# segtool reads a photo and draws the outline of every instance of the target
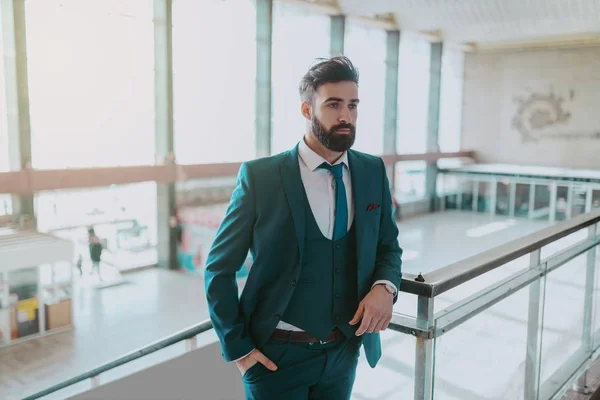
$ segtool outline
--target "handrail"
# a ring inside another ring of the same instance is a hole
[[[600,222],[600,210],[576,216],[570,220],[564,221],[524,237],[512,241],[434,271],[423,276],[424,282],[416,282],[413,276],[403,278],[400,291],[432,298],[451,289],[531,252],[580,230]]]
[[[24,400],[31,400],[38,399],[88,379],[92,379],[105,372],[140,358],[187,339],[192,338],[213,328],[212,324],[210,320],[206,320],[198,324],[194,325],[179,332],[157,341],[140,349],[129,353],[115,360],[96,368],[60,383],[42,391],[22,399]]]
[[[92,379],[97,377],[101,374],[115,368],[185,340],[192,338],[213,328],[212,322],[208,319],[198,324],[194,325],[179,332],[157,341],[140,349],[127,354],[115,360],[98,367],[39,392],[25,398],[22,400],[33,400],[41,398],[88,379]],[[393,321],[389,323],[389,328],[395,331],[408,333],[407,329],[411,329],[413,334],[418,334],[414,331],[420,331],[414,322],[410,322],[407,318],[398,314],[394,317],[407,324],[406,326]]]
[[[242,162],[207,164],[178,164],[174,162],[158,165],[69,169],[41,170],[29,168],[14,172],[0,172],[0,193],[10,193],[18,195],[32,194],[40,191],[51,190],[98,187],[146,182],[154,182],[166,184],[188,180],[236,176]],[[393,164],[397,162],[420,160],[433,165],[438,159],[464,157],[473,159],[475,154],[472,150],[463,152],[386,155],[381,156],[386,164]]]

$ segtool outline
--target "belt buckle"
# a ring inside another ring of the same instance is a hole
[[[319,340],[319,342],[321,345],[329,343],[328,341],[323,341]]]

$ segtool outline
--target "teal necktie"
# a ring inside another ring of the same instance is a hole
[[[335,217],[333,237],[333,240],[337,240],[345,236],[347,232],[348,216],[348,209],[345,185],[343,181],[343,168],[344,164],[342,163],[332,166],[327,163],[323,163],[318,167],[327,169],[331,172],[335,180],[336,186],[336,196]]]

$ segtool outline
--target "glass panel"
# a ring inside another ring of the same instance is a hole
[[[587,254],[583,254],[548,274],[546,279],[541,361],[540,382],[542,386],[557,370],[568,361],[571,356],[579,350],[582,344],[585,290],[585,280],[587,264]]]
[[[477,212],[491,212],[492,190],[492,183],[486,182],[479,182],[478,194],[477,203]]]
[[[600,207],[600,189],[598,189],[592,191],[592,209],[599,209]]]
[[[568,197],[568,192],[569,190],[567,186],[557,186],[557,190],[556,209],[555,217],[556,221],[562,221],[567,219]]]
[[[11,195],[7,194],[0,194],[0,216],[5,215],[11,215],[12,213],[12,200]]]
[[[507,179],[502,179],[501,181],[497,182],[496,207],[495,211],[496,215],[509,215],[510,203],[510,181]]]
[[[301,103],[298,90],[301,79],[317,58],[329,56],[330,21],[328,16],[311,13],[307,8],[283,2],[274,2],[273,19],[272,70],[273,133],[272,138],[272,153],[275,154],[292,148],[303,136],[306,130],[306,120],[300,112]]]
[[[129,1],[113,0],[89,2],[73,0],[26,1],[29,81],[32,139],[32,158],[34,168],[55,168],[153,164],[155,151],[154,128],[154,93],[153,8],[151,0],[135,0]]]
[[[537,220],[549,220],[550,208],[550,200],[551,192],[549,184],[537,184],[533,187],[535,187],[534,208],[533,218]]]
[[[527,184],[517,183],[516,185],[515,198],[515,202],[514,215],[518,217],[527,217],[529,213],[530,203],[531,185]]]
[[[173,2],[173,64],[175,149],[178,162],[186,164],[194,164],[239,161],[255,158],[255,127],[256,23],[256,9],[253,1],[248,0],[232,1],[210,0],[178,0]]]
[[[84,273],[93,270],[89,245],[88,229],[92,227],[103,245],[100,268],[104,279],[105,274],[108,279],[119,273],[117,271],[155,264],[157,260],[156,246],[157,238],[156,213],[156,183],[149,183],[115,186],[89,190],[69,190],[38,193],[35,198],[36,212],[38,220],[38,229],[43,232],[51,232],[61,237],[73,240],[76,247],[76,254],[74,262],[80,264]]]
[[[440,151],[445,152],[453,152],[460,151],[461,145],[462,109],[464,70],[464,52],[453,49],[449,46],[444,46],[442,57],[442,65],[440,95],[440,110],[439,139]]]
[[[409,161],[405,162],[400,162],[396,164],[395,181],[395,196],[397,201],[409,201],[421,199],[425,196],[425,175],[426,163],[423,161]]]
[[[397,124],[398,129],[396,149],[397,154],[424,153],[426,149],[428,114],[429,102],[428,104],[429,91],[431,44],[407,32],[403,32],[400,40],[399,57],[401,61],[399,67],[398,119]]]
[[[529,268],[529,255],[525,255],[502,266],[477,277],[462,284],[436,297],[434,305],[435,312],[438,312],[451,305],[461,301],[470,296],[475,294],[500,281],[509,277],[515,273]]]
[[[449,174],[438,174],[438,196],[445,196],[445,210],[472,210],[473,206],[473,181],[465,175],[456,175],[451,173]]]
[[[358,119],[356,123],[356,140],[353,148],[366,153],[378,155],[383,154],[383,139],[385,100],[385,78],[386,70],[385,66],[386,50],[386,32],[382,29],[367,27],[351,20],[346,25],[345,52],[359,70],[360,74],[359,94],[360,100]]]
[[[592,330],[593,336],[593,349],[600,347],[600,248],[598,245],[595,249],[595,272],[594,295],[594,309]],[[597,225],[596,231],[598,236],[600,234],[600,225]]]
[[[541,253],[541,258],[544,259],[548,258],[582,241],[586,240],[588,233],[588,229],[582,229],[567,236],[555,241],[550,243],[542,248]]]
[[[524,369],[527,341],[528,307],[522,305],[529,303],[529,285],[477,315],[435,340],[434,400],[477,400],[486,398],[509,399],[524,399]],[[463,311],[459,309],[453,314],[457,316]]]
[[[364,355],[364,351],[361,351],[351,400],[375,399],[380,400],[412,399],[414,395],[414,372],[416,339],[412,336],[395,332],[389,329],[381,333],[382,347],[382,356],[377,368],[373,369],[368,364]]]
[[[587,197],[587,193],[588,189],[584,186],[573,186],[573,194],[571,208],[571,218],[585,213]]]

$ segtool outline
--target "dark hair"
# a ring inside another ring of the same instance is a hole
[[[358,85],[359,81],[359,72],[349,59],[344,56],[338,56],[327,59],[323,58],[317,59],[318,62],[312,66],[300,81],[299,90],[302,101],[311,102],[314,94],[321,85],[328,83],[335,83],[345,81],[352,81]]]

